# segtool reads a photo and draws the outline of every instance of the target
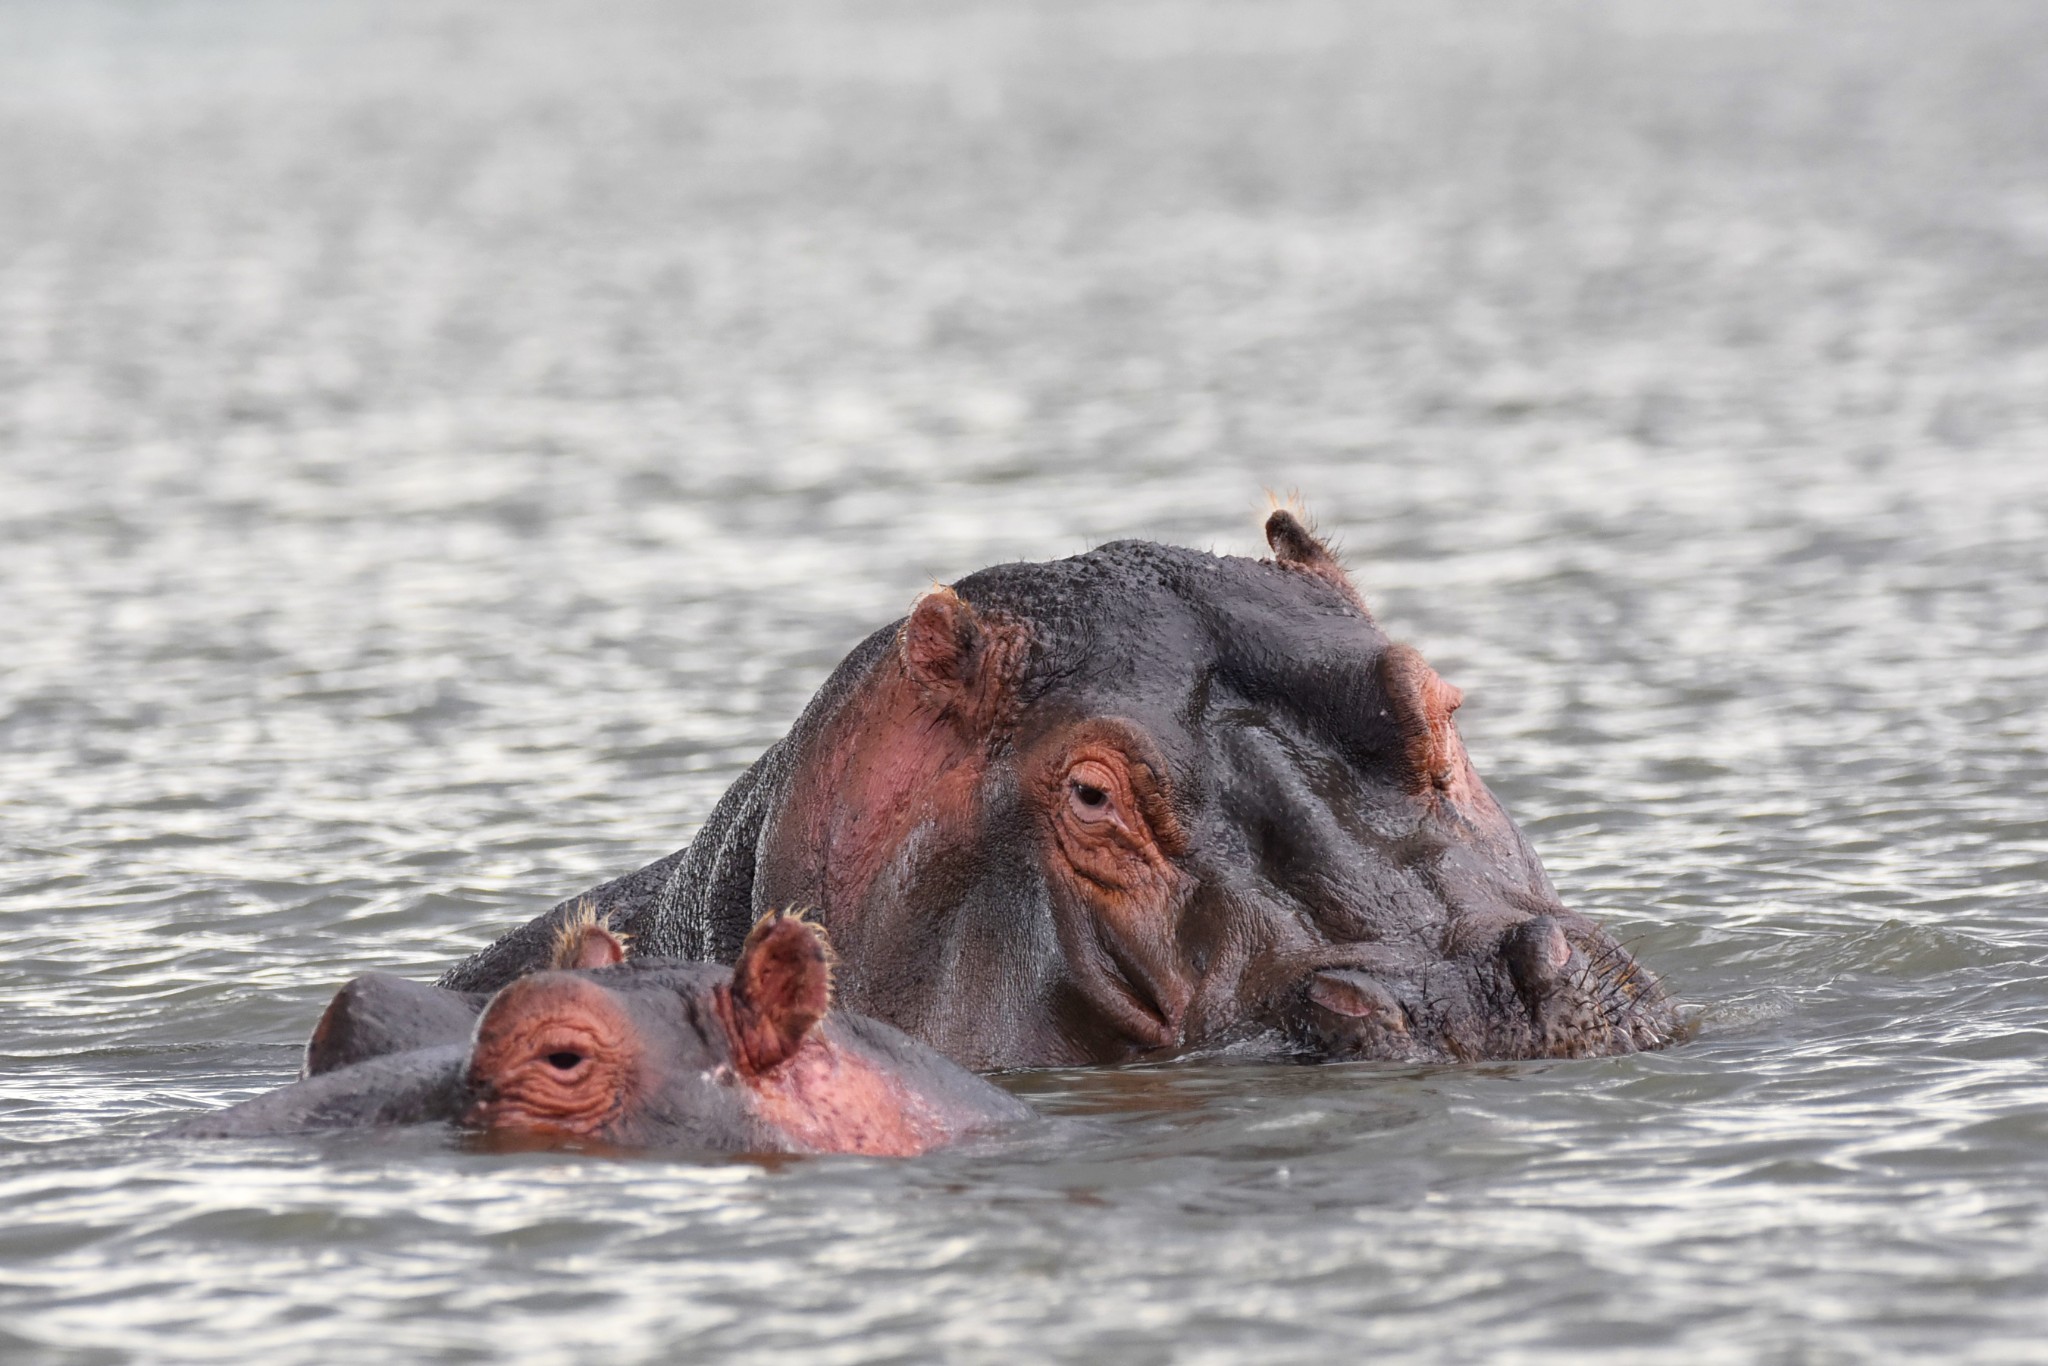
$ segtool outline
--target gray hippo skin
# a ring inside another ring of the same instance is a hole
[[[1462,698],[1412,648],[1387,638],[1329,550],[1284,510],[1267,521],[1271,560],[1223,557],[1145,542],[1118,542],[1062,561],[999,565],[927,594],[908,617],[874,634],[845,660],[786,735],[731,787],[690,847],[568,901],[449,972],[443,986],[490,991],[544,961],[563,921],[584,906],[644,954],[730,960],[759,914],[776,907],[812,908],[840,950],[840,998],[977,1069],[1125,1062],[1234,1045],[1234,1054],[1435,1061],[1605,1055],[1662,1046],[1677,1036],[1677,1014],[1656,980],[1594,922],[1562,905],[1532,848],[1474,771],[1452,717]]]
[[[303,1080],[225,1110],[189,1119],[168,1132],[178,1138],[236,1138],[432,1123],[529,1142],[593,1144],[615,1147],[908,1156],[1018,1124],[1032,1114],[1021,1102],[883,1023],[831,1010],[831,954],[823,931],[795,916],[767,915],[746,939],[735,967],[647,958],[538,970],[484,999],[391,978],[358,979],[338,994],[313,1035]],[[603,928],[573,922],[562,942],[618,948]]]

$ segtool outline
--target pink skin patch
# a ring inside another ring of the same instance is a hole
[[[743,1083],[752,1094],[756,1116],[798,1151],[906,1157],[922,1154],[950,1142],[956,1131],[941,1112],[887,1071],[852,1051],[837,1047],[814,1032],[784,1064],[764,1074],[743,1077]]]
[[[830,1038],[817,1027],[829,1008],[831,952],[819,928],[793,915],[771,912],[751,932],[731,980],[714,988],[714,1009],[732,1047],[731,1075],[775,1148],[797,1152],[914,1156],[949,1142],[962,1127],[890,1067]],[[633,1018],[606,988],[576,973],[550,972],[523,979],[502,991],[480,1021],[469,1074],[478,1095],[464,1122],[493,1135],[549,1141],[601,1139],[627,1128],[660,1085]]]
[[[876,879],[920,828],[972,830],[979,819],[979,791],[991,741],[1006,719],[1010,676],[1026,642],[1021,628],[978,616],[947,588],[926,595],[905,625],[896,650],[835,715],[806,757],[766,865],[795,871],[772,890],[776,902],[816,905],[828,916],[843,953],[857,952],[860,926],[852,921]]]
[[[730,982],[715,989],[714,1007],[732,1045],[735,1073],[752,1098],[755,1117],[796,1151],[854,1153],[878,1156],[915,1156],[950,1140],[954,1131],[943,1114],[893,1073],[854,1050],[837,1045],[817,1028],[830,1006],[832,953],[821,929],[795,915],[773,911],[756,922],[743,947]]]

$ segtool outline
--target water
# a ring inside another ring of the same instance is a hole
[[[47,3],[0,13],[0,1175],[0,1357],[8,1361],[477,1359],[1162,1360],[2038,1360],[2048,1297],[2048,267],[2048,17],[2030,4],[973,4]],[[1704,1018],[1697,1042],[1644,1058],[1427,1070],[1197,1066],[1017,1076],[1008,1083],[1076,1133],[908,1162],[481,1155],[425,1134],[210,1146],[151,1141],[169,1118],[277,1085],[334,985],[372,968],[429,975],[556,898],[676,847],[851,644],[938,579],[1130,535],[1250,552],[1267,490],[1300,489],[1386,623],[1467,690],[1466,741],[1574,904],[1605,916]]]

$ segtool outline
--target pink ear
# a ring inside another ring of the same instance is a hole
[[[593,969],[613,966],[624,961],[627,952],[622,941],[604,926],[592,923],[580,932],[569,953],[570,960],[560,966],[575,969]]]
[[[789,912],[776,911],[761,918],[750,932],[735,964],[727,993],[729,1033],[741,1070],[757,1075],[774,1070],[797,1052],[809,1032],[830,1008],[832,953],[823,929]]]
[[[1029,631],[996,613],[984,617],[950,588],[938,587],[922,597],[900,630],[898,645],[901,667],[923,705],[935,708],[967,735],[983,740],[1003,720],[1014,700],[1012,686],[1028,651]]]
[[[611,931],[593,903],[586,898],[570,912],[557,928],[549,966],[557,970],[593,969],[613,966],[625,960],[627,936]]]
[[[981,632],[974,610],[949,587],[939,587],[921,597],[900,633],[902,658],[908,674],[928,691],[943,692],[964,688],[973,682]]]

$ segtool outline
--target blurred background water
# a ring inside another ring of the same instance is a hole
[[[566,3],[15,0],[0,12],[0,1350],[5,1361],[486,1359],[1245,1360],[2041,1360],[2048,1289],[2048,11],[2030,3],[1127,2]],[[1386,623],[1467,690],[1466,740],[1574,905],[1606,916],[1705,1018],[1696,1043],[1638,1059],[1448,1069],[1177,1067],[1012,1078],[1047,1113],[1088,1116],[1080,1138],[898,1163],[476,1155],[427,1134],[218,1146],[152,1142],[155,1127],[284,1081],[320,1004],[359,971],[433,972],[559,897],[674,848],[851,645],[937,579],[1134,535],[1251,554],[1267,490],[1300,489]]]

